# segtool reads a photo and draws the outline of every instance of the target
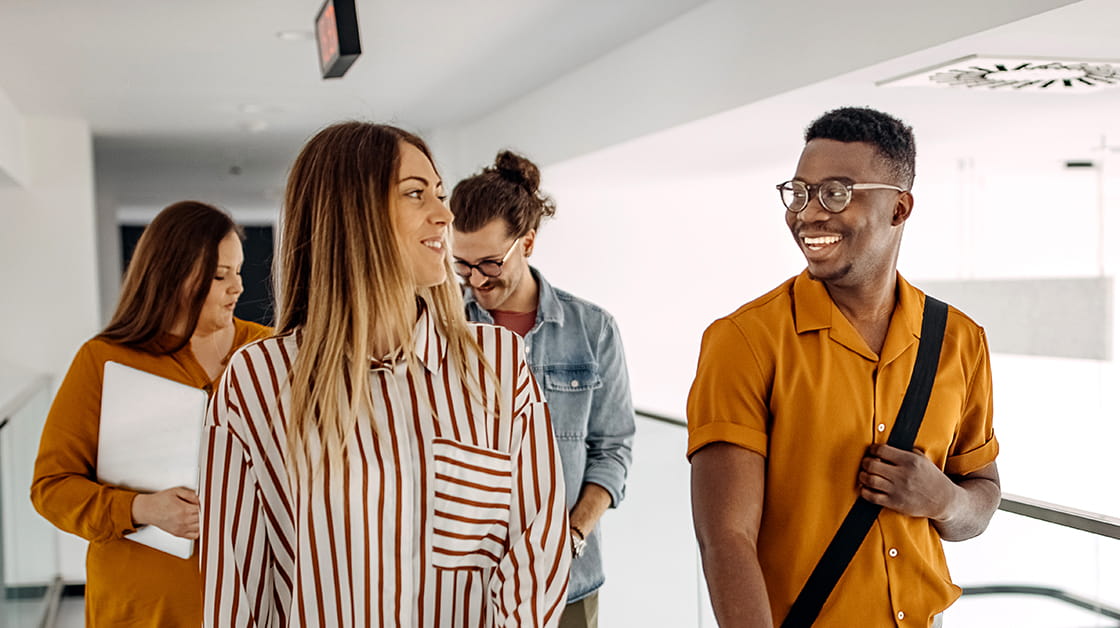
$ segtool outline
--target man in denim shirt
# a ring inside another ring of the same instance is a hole
[[[566,610],[562,614],[560,628],[597,626],[598,590],[604,581],[598,522],[608,507],[616,507],[623,497],[635,426],[627,371],[618,329],[609,312],[552,286],[527,262],[542,217],[554,214],[554,203],[539,192],[539,170],[531,161],[505,150],[498,155],[495,165],[457,184],[450,205],[455,215],[453,249],[455,270],[469,287],[464,294],[468,319],[504,326],[525,337],[530,366],[546,397],[561,457],[571,529],[573,557]]]

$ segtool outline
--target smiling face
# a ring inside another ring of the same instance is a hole
[[[391,197],[390,210],[394,232],[406,267],[411,272],[417,288],[431,287],[443,282],[447,277],[446,237],[452,214],[445,204],[442,183],[429,158],[418,147],[403,141],[400,146],[400,165],[396,186]]]
[[[474,265],[486,261],[501,261],[505,253],[510,251],[501,267],[500,277],[486,277],[476,269],[472,270],[467,282],[480,306],[489,311],[498,310],[516,312],[529,312],[537,307],[535,286],[527,258],[531,253],[535,237],[535,230],[531,230],[514,242],[515,238],[510,235],[508,222],[501,218],[495,218],[476,231],[471,232],[455,231],[454,244],[454,258]]]
[[[229,232],[218,245],[218,256],[216,272],[211,279],[211,287],[201,309],[195,333],[207,334],[227,328],[233,324],[234,308],[244,290],[241,275],[243,260],[242,242],[236,232]]]
[[[834,214],[824,210],[814,192],[807,207],[799,213],[786,212],[786,222],[806,259],[811,276],[828,284],[839,287],[859,287],[894,274],[904,224],[910,213],[914,199],[910,193],[887,190],[854,190],[850,204],[842,213]],[[872,144],[861,142],[842,142],[825,139],[814,139],[807,143],[799,161],[794,179],[811,184],[817,184],[827,179],[839,179],[854,183],[877,183],[898,184],[890,179],[890,171]]]

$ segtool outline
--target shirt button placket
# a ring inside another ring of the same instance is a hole
[[[898,567],[898,566],[892,563],[887,563],[888,578],[892,580]],[[897,547],[888,547],[887,554],[892,560],[899,556],[899,551]],[[902,622],[905,617],[905,613],[901,610],[897,610],[895,615],[898,622]],[[891,599],[892,606],[896,604],[900,601],[892,594]]]

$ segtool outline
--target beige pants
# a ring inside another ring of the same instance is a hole
[[[598,628],[598,591],[582,599],[567,605],[562,613],[559,628]]]

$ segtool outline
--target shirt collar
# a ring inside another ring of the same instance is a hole
[[[924,295],[905,280],[901,275],[896,273],[898,297],[881,354],[877,356],[869,349],[863,339],[834,303],[822,282],[812,279],[806,269],[795,279],[793,289],[793,301],[795,325],[798,334],[828,328],[830,338],[865,357],[885,363],[895,359],[920,337],[920,333],[924,303]]]
[[[414,346],[414,353],[421,363],[431,372],[437,372],[440,368],[447,349],[447,341],[436,325],[435,317],[431,313],[431,306],[424,300],[418,299],[419,316],[413,332],[415,341]]]
[[[553,322],[563,326],[564,320],[564,313],[557,295],[556,291],[537,269],[530,265],[530,271],[537,282],[539,294],[538,299],[538,322]]]
[[[413,353],[419,363],[432,373],[439,371],[446,352],[447,343],[445,338],[436,325],[435,318],[430,312],[431,308],[424,299],[417,298],[418,317],[413,330]],[[375,370],[395,370],[404,364],[403,356],[399,352],[379,359],[371,358],[371,368]]]

